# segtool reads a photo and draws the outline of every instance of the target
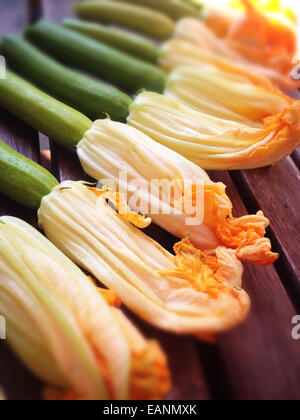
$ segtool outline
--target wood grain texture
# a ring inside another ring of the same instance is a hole
[[[67,17],[75,16],[72,9],[72,4],[76,3],[75,2],[74,0],[41,0],[43,16],[48,19],[53,20],[59,22],[64,18]]]
[[[293,317],[297,312],[290,300],[274,267],[258,267],[251,265],[246,265],[243,280],[243,286],[250,295],[252,302],[252,309],[246,322],[235,330],[220,337],[219,346],[219,353],[226,378],[226,386],[230,383],[230,389],[225,389],[232,399],[256,399],[260,400],[269,399],[286,399],[299,397],[300,381],[300,342],[292,340],[291,333],[292,327],[291,322]],[[228,173],[210,172],[213,181],[222,181],[228,188],[228,193],[233,203],[235,216],[241,216],[247,213],[239,194]]]
[[[61,183],[66,180],[81,181],[94,182],[89,176],[85,174],[82,168],[78,158],[75,150],[67,149],[51,141],[52,168],[52,172]]]
[[[6,33],[11,31],[21,33],[27,22],[28,15],[27,2],[23,0],[1,0],[0,4],[1,8],[0,15],[1,20],[0,31],[0,38]]]

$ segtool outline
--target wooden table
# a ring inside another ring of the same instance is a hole
[[[168,354],[174,385],[173,389],[166,399],[190,399],[205,400],[232,399],[236,400],[253,399],[264,400],[300,399],[300,342],[292,339],[292,318],[300,312],[300,260],[299,227],[300,202],[299,195],[299,169],[300,156],[299,151],[275,166],[252,171],[214,172],[210,174],[215,181],[221,181],[226,184],[237,216],[262,210],[271,221],[271,228],[267,231],[275,250],[282,256],[275,265],[264,268],[252,266],[245,266],[244,286],[252,298],[252,311],[247,321],[237,329],[222,336],[216,345],[205,345],[190,337],[180,337],[155,330],[131,315],[147,336],[158,338]],[[1,0],[0,36],[9,31],[21,32],[26,25],[41,16],[58,21],[72,14],[71,7],[72,0],[13,0]],[[0,345],[0,385],[8,399],[39,399],[41,384],[22,366],[2,341]],[[0,138],[16,150],[36,161],[41,162],[39,142],[39,134],[4,111],[0,109]],[[61,182],[66,179],[80,180],[86,179],[75,153],[51,143],[51,170]],[[20,217],[36,225],[36,214],[1,196],[0,213]],[[148,231],[152,236],[170,250],[175,238],[153,225]]]

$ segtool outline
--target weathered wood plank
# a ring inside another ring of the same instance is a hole
[[[0,37],[10,31],[21,33],[23,29],[26,24],[27,20],[27,6],[25,2],[21,0],[1,0],[1,18],[0,33]]]
[[[67,149],[51,141],[52,172],[60,182],[67,180],[81,181],[81,180],[94,182],[93,180],[86,175],[83,170],[81,166],[75,150]]]
[[[66,17],[75,16],[74,15],[72,8],[72,4],[75,2],[72,0],[51,0],[51,2],[50,2],[46,0],[41,0],[43,15],[45,18],[53,20],[59,22],[64,18]]]
[[[252,299],[252,309],[247,321],[241,326],[233,331],[223,335],[219,342],[219,353],[226,377],[226,386],[230,385],[230,389],[223,390],[233,399],[295,399],[299,397],[300,377],[300,342],[292,340],[291,335],[292,326],[291,322],[293,317],[297,312],[289,298],[274,267],[258,267],[247,265],[245,269],[243,284]],[[236,189],[228,173],[215,172],[210,174],[215,181],[222,181],[227,185],[229,195],[233,202],[235,215],[240,216],[247,213]]]
[[[244,285],[252,299],[252,309],[248,319],[245,323],[235,330],[221,338],[220,345],[222,352],[222,361],[226,371],[231,394],[236,400],[282,400],[299,399],[300,376],[299,341],[294,341],[291,336],[292,328],[292,318],[297,312],[292,305],[278,279],[272,276],[272,270],[268,268],[247,267],[244,278]]]
[[[32,23],[39,19],[40,18],[42,13],[41,8],[41,4],[40,0],[27,0],[27,17],[28,23]]]

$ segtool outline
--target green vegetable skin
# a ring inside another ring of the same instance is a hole
[[[153,63],[157,63],[159,57],[160,51],[159,47],[153,42],[142,36],[136,35],[124,30],[110,27],[96,23],[88,22],[75,19],[65,19],[63,22],[63,26],[81,33],[118,49],[143,60],[148,61]]]
[[[42,198],[50,193],[52,190],[58,183],[54,176],[41,166],[13,150],[0,140],[0,192],[7,196],[29,208],[38,209]]]
[[[54,56],[71,65],[75,66],[106,80],[120,87],[135,93],[142,88],[152,91],[163,92],[166,82],[167,77],[165,73],[156,66],[130,56],[116,49],[96,41],[88,37],[49,21],[42,20],[37,23],[26,30],[25,34],[27,38],[42,49]]]
[[[86,116],[53,98],[18,76],[8,70],[6,73],[6,79],[0,79],[0,106],[4,108],[22,120],[60,144],[71,147],[75,146],[83,137],[86,131],[91,128],[92,122]]]
[[[164,13],[176,21],[186,16],[199,17],[201,16],[201,12],[202,6],[197,6],[192,4],[192,2],[189,3],[185,0],[117,0],[122,2],[134,4],[141,6],[147,7],[151,9],[157,10]]]
[[[132,102],[132,98],[112,87],[96,81],[75,71],[68,69],[43,53],[30,43],[24,39],[16,35],[8,34],[2,39],[1,50],[9,64],[13,68],[25,78],[30,80],[53,96],[78,110],[93,120],[105,118],[108,113],[111,119],[123,122],[125,122],[129,112],[129,107]]]
[[[83,19],[117,24],[140,31],[155,38],[163,39],[167,39],[171,37],[175,29],[175,23],[166,15],[156,11],[151,10],[147,8],[134,5],[126,4],[120,2],[104,1],[85,1],[87,2],[77,3],[73,5],[75,12]]]

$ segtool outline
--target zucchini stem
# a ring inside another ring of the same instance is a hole
[[[119,1],[140,6],[146,7],[151,9],[156,10],[165,14],[176,21],[182,18],[186,17],[190,17],[201,18],[201,13],[202,7],[201,5],[197,6],[191,2],[184,0],[117,0]]]
[[[52,190],[58,183],[54,176],[43,167],[20,154],[8,146],[0,140],[0,192],[28,208],[37,209],[39,208],[42,198],[50,193]]]
[[[146,34],[152,37],[160,39],[167,39],[171,37],[175,29],[175,22],[166,15],[148,8],[130,4],[125,4],[121,2],[109,1],[84,1],[86,2],[76,3],[73,5],[73,9],[81,19],[90,20],[112,24],[116,24],[130,28]]]
[[[26,29],[25,36],[32,42],[46,52],[69,65],[79,68],[130,92],[135,93],[141,89],[145,89],[157,92],[162,93],[165,87],[167,76],[165,72],[156,66],[133,57],[103,43],[99,42],[79,33],[49,21],[42,20]]]
[[[84,136],[85,132],[91,128],[92,122],[86,116],[48,95],[17,75],[8,70],[6,74],[6,79],[0,79],[0,105],[29,125],[46,135],[53,140],[67,147],[74,147]]]
[[[124,93],[113,87],[95,80],[76,71],[70,69],[62,65],[38,49],[33,45],[24,39],[16,35],[10,34],[3,37],[1,46],[3,53],[9,65],[24,77],[32,82],[53,96],[81,112],[92,120],[106,118],[108,114],[112,120],[125,122],[129,112],[128,109],[133,100]]]
[[[63,20],[63,26],[88,36],[98,41],[103,42],[124,52],[143,60],[148,61],[154,64],[157,64],[160,53],[160,48],[156,44],[145,37],[131,33],[122,29],[110,27],[96,23],[84,21],[77,19],[68,18]]]

